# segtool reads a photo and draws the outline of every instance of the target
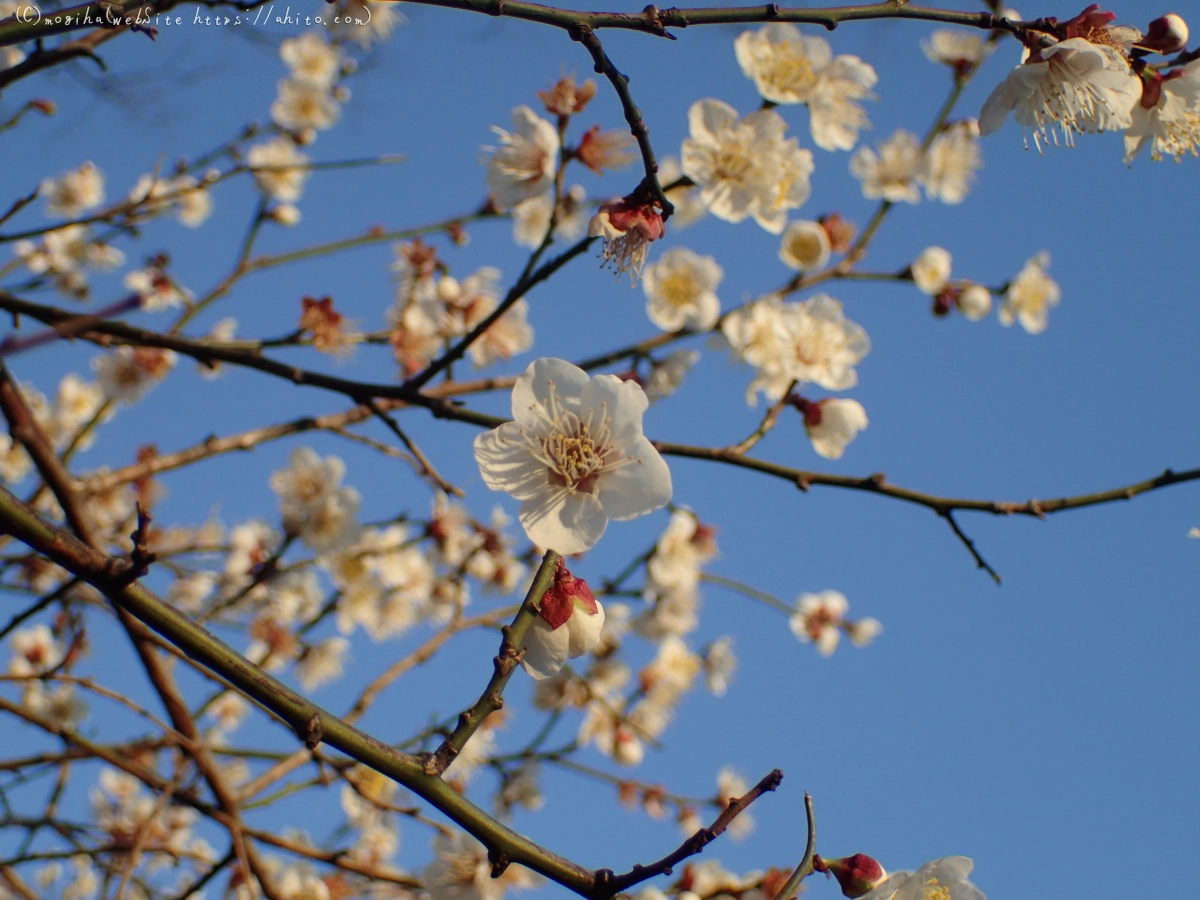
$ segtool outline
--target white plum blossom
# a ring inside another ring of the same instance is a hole
[[[355,519],[361,502],[360,494],[353,488],[339,486],[346,470],[343,461],[335,456],[320,458],[311,448],[299,447],[292,453],[288,468],[274,472],[269,483],[278,496],[285,529],[319,552],[333,552],[351,543],[358,537],[358,527]]]
[[[949,65],[959,72],[969,71],[987,58],[996,46],[993,42],[987,40],[981,32],[975,30],[962,28],[945,28],[935,30],[928,39],[922,39],[921,44],[926,57],[933,62]]]
[[[557,131],[551,123],[537,115],[530,107],[523,105],[515,108],[512,113],[513,131],[509,132],[498,127],[491,129],[499,136],[500,146],[483,148],[490,154],[487,164],[487,179],[493,202],[499,210],[508,210],[523,202],[547,192],[551,187],[557,166],[560,143]]]
[[[787,210],[799,207],[807,200],[811,190],[809,178],[814,168],[812,152],[801,148],[795,138],[785,139],[786,122],[775,110],[757,110],[740,119],[732,107],[720,100],[704,99],[693,104],[689,111],[690,138],[684,140],[681,153],[683,172],[700,187],[701,197],[710,212],[722,220],[737,223],[751,216],[769,233],[780,234],[786,226]]]
[[[92,366],[106,399],[132,406],[173,369],[177,359],[174,351],[155,348],[121,345],[110,353],[93,358]]]
[[[476,369],[483,368],[501,360],[509,360],[533,347],[534,335],[533,327],[527,322],[528,303],[524,298],[520,298],[476,340],[468,347],[468,352]],[[492,313],[498,304],[492,297],[486,297],[477,303],[472,311],[482,320]]]
[[[704,331],[713,327],[720,315],[720,303],[715,291],[724,275],[723,270],[713,257],[699,255],[684,247],[677,247],[665,252],[656,263],[645,268],[643,275],[643,286],[647,299],[647,314],[654,324],[665,331],[677,331],[681,329]]]
[[[990,291],[981,285],[969,284],[960,291],[955,299],[955,303],[960,312],[970,321],[980,321],[990,313],[993,301]]]
[[[932,246],[925,249],[910,266],[912,280],[920,291],[930,296],[936,296],[942,292],[950,278],[952,261],[951,254],[942,247]]]
[[[869,199],[883,199],[893,203],[904,202],[915,204],[920,203],[920,191],[918,179],[922,172],[924,154],[919,140],[914,133],[899,128],[892,136],[880,145],[878,153],[866,146],[860,147],[850,159],[850,173],[862,182],[863,195]]]
[[[1132,112],[1142,94],[1141,79],[1134,75],[1122,53],[1112,46],[1093,43],[1081,37],[1074,37],[1039,49],[1009,73],[1005,81],[995,88],[985,103],[979,117],[980,133],[987,135],[999,130],[1011,112],[1019,125],[1033,131],[1035,143],[1040,151],[1043,141],[1052,139],[1057,143],[1059,131],[1066,146],[1072,146],[1076,133],[1124,130],[1132,124]]]
[[[43,623],[24,629],[16,630],[10,639],[12,657],[8,669],[10,675],[21,676],[40,675],[57,667],[63,660],[65,653],[61,643],[53,635],[49,627]]]
[[[814,221],[802,220],[790,223],[782,236],[778,255],[780,260],[790,268],[801,271],[812,271],[822,269],[829,261],[832,251],[829,235],[821,224]]]
[[[771,23],[755,31],[745,31],[734,41],[737,59],[745,75],[753,80],[760,94],[768,101],[781,104],[806,103],[810,112],[810,131],[815,144],[825,150],[851,150],[856,143],[859,131],[869,126],[869,121],[858,100],[874,98],[870,91],[878,81],[873,68],[854,55],[833,56],[829,43],[822,37],[805,35],[792,23]]]
[[[265,143],[252,146],[247,153],[247,164],[253,172],[255,180],[260,190],[272,199],[286,203],[293,203],[299,200],[310,173],[308,168],[309,158],[298,150],[294,141],[288,137],[281,135]]]
[[[789,625],[794,635],[803,643],[813,642],[822,656],[831,656],[839,642],[842,624],[849,607],[847,598],[839,592],[827,589],[819,594],[803,594],[798,598],[796,612],[789,618]]]
[[[536,197],[518,203],[512,210],[514,242],[519,246],[535,249],[542,243],[549,225],[553,206],[553,194],[549,191]],[[554,238],[569,242],[577,239],[585,232],[589,220],[585,189],[580,185],[572,185],[560,199],[554,233]]]
[[[510,865],[499,878],[491,878],[492,868],[486,847],[472,836],[460,831],[449,833],[440,830],[433,838],[434,859],[424,870],[425,888],[432,900],[502,900],[508,887],[529,888],[536,884],[533,874],[520,865]]]
[[[297,134],[309,129],[324,130],[332,127],[340,116],[340,106],[327,86],[294,77],[280,80],[277,86],[277,97],[271,108],[271,116],[274,122],[287,131]]]
[[[729,766],[725,766],[719,772],[717,778],[718,791],[717,798],[722,807],[726,807],[746,793],[750,787],[742,776]],[[744,811],[731,821],[728,831],[733,840],[743,840],[755,828],[755,820]]]
[[[590,651],[599,642],[605,619],[604,608],[594,597],[586,582],[573,576],[558,557],[553,582],[545,592],[540,602],[538,615],[534,619],[525,637],[522,665],[530,675],[539,680],[554,676],[562,669],[568,658],[576,658]]]
[[[752,405],[759,390],[771,400],[780,400],[793,382],[812,382],[830,390],[844,390],[857,384],[856,365],[870,349],[869,339],[861,326],[845,318],[841,303],[823,292],[801,302],[784,303],[774,294],[727,315],[722,325],[723,332],[736,354],[759,370],[747,393],[747,399]]]
[[[967,879],[974,865],[971,859],[959,855],[926,862],[915,873],[903,871],[893,873],[870,891],[862,896],[860,900],[942,900],[986,900],[985,894]]]
[[[55,287],[65,295],[86,299],[89,293],[88,281],[84,269],[89,268],[106,271],[116,268],[124,262],[124,255],[120,250],[94,238],[90,226],[82,224],[72,224],[46,233],[38,244],[24,238],[13,243],[14,253],[34,275],[52,275]]]
[[[86,161],[77,168],[64,173],[57,178],[48,178],[42,181],[38,193],[46,198],[45,215],[52,218],[76,218],[88,210],[100,205],[104,199],[104,177],[92,161]]]
[[[721,697],[727,693],[729,682],[738,665],[738,659],[732,648],[733,638],[729,636],[723,636],[709,645],[702,654],[706,684],[709,690],[714,696]]]
[[[191,175],[182,175],[173,179],[165,179],[152,174],[143,174],[128,195],[128,202],[137,205],[139,215],[153,217],[164,213],[174,206],[177,220],[187,227],[195,228],[204,222],[211,213],[213,204],[211,195],[206,186]]]
[[[280,57],[288,67],[292,78],[321,88],[328,88],[333,85],[340,73],[341,61],[341,48],[330,43],[319,31],[307,30],[298,37],[284,40],[280,46]]]
[[[1028,333],[1035,334],[1044,331],[1048,323],[1048,310],[1060,302],[1061,294],[1060,286],[1046,273],[1050,263],[1050,255],[1043,250],[1028,260],[1024,268],[1010,283],[998,314],[1001,324],[1009,326],[1018,320]]]
[[[707,209],[700,195],[700,191],[695,186],[683,185],[668,189],[665,189],[683,177],[679,159],[673,155],[669,155],[659,160],[658,178],[665,191],[665,196],[676,207],[671,219],[671,224],[675,230],[681,230],[690,226],[706,215]]]
[[[840,459],[847,445],[853,441],[859,432],[867,427],[868,421],[865,410],[859,402],[851,399],[829,398],[810,404],[805,416],[805,430],[819,456],[829,459]]]
[[[982,167],[978,123],[973,119],[965,119],[948,125],[937,134],[924,155],[922,166],[917,177],[918,182],[924,186],[927,198],[951,205],[961,203],[969,192],[977,170]]]
[[[1152,160],[1159,161],[1164,155],[1180,160],[1185,154],[1200,155],[1200,60],[1195,60],[1180,69],[1173,70],[1164,75],[1148,70],[1142,74],[1143,83],[1141,101],[1133,107],[1131,124],[1125,132],[1125,161],[1130,162],[1149,145]]]
[[[475,438],[475,455],[485,483],[493,490],[505,491],[521,501],[519,519],[531,541],[564,554],[583,552],[598,543],[610,519],[628,520],[665,506],[672,494],[671,474],[664,460],[642,433],[642,417],[649,403],[641,387],[608,374],[590,377],[582,370],[560,359],[544,358],[535,360],[517,380],[512,397],[513,420]]]
[[[297,662],[295,668],[296,677],[305,691],[310,691],[323,684],[336,679],[342,675],[344,663],[350,646],[349,642],[345,637],[333,636],[308,648]]]
[[[327,27],[335,37],[350,38],[356,41],[365,49],[375,43],[388,37],[397,26],[404,24],[405,18],[396,8],[396,4],[387,0],[337,0],[331,15],[324,16]]]
[[[650,372],[644,381],[644,389],[649,402],[652,403],[671,395],[679,388],[687,374],[700,358],[700,352],[695,350],[683,349],[671,352],[664,360],[653,362]]]

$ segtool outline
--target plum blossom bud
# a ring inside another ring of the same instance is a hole
[[[632,150],[633,138],[628,132],[610,131],[601,133],[599,125],[595,125],[585,132],[576,151],[577,158],[595,174],[600,175],[607,169],[621,168],[631,163],[636,155]]]
[[[797,221],[789,224],[782,237],[778,255],[781,261],[790,268],[802,271],[814,271],[822,268],[828,263],[832,250],[829,234],[822,224],[814,221]]]
[[[1189,32],[1186,22],[1178,14],[1170,13],[1156,19],[1149,24],[1146,34],[1137,46],[1145,49],[1152,50],[1164,55],[1175,53],[1183,49],[1187,44]]]
[[[867,855],[859,853],[845,858],[826,860],[818,856],[814,856],[813,865],[815,871],[831,874],[838,880],[844,895],[849,898],[857,898],[864,895],[887,878],[887,873],[877,861]]]
[[[553,582],[542,597],[539,612],[527,634],[522,665],[534,678],[540,680],[551,676],[560,671],[568,658],[576,658],[591,650],[598,642],[605,618],[603,607],[596,599],[585,581],[571,575],[561,557],[557,560]]]
[[[36,109],[40,112],[47,116],[53,116],[57,111],[57,105],[53,100],[41,98],[37,98],[29,101],[29,106]]]
[[[634,767],[640,764],[644,760],[645,751],[642,743],[629,727],[624,724],[617,726],[614,733],[612,759],[619,765]]]
[[[857,231],[856,226],[846,220],[838,213],[834,212],[819,217],[818,222],[828,235],[832,251],[838,253],[845,253],[850,250]]]
[[[960,312],[970,321],[978,321],[984,318],[990,313],[992,306],[992,295],[983,285],[970,284],[961,290],[955,299],[955,303]]]
[[[943,248],[934,246],[924,250],[912,264],[910,269],[912,278],[919,290],[928,295],[935,296],[944,289],[951,273],[952,255]]]
[[[597,214],[593,216],[588,225],[588,235],[592,237],[601,236],[604,240],[603,265],[612,263],[619,276],[626,271],[630,274],[631,286],[637,282],[646,258],[649,243],[662,237],[666,233],[661,211],[645,186],[640,186],[633,193],[621,199],[602,204]]]

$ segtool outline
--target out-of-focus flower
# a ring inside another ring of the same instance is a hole
[[[745,75],[753,80],[760,94],[768,101],[781,104],[807,103],[810,111],[810,128],[814,142],[824,150],[853,149],[859,131],[870,124],[858,100],[874,98],[870,91],[878,80],[873,68],[854,55],[833,56],[829,43],[821,37],[805,35],[792,23],[771,23],[755,31],[745,31],[734,41],[737,59]]]
[[[314,347],[318,351],[340,357],[344,357],[354,351],[357,336],[347,328],[348,323],[341,314],[334,309],[332,297],[327,296],[319,299],[310,297],[302,297],[302,312],[299,322],[299,328],[302,332],[311,333]]]
[[[321,458],[309,447],[300,447],[293,451],[288,467],[273,474],[269,483],[278,496],[285,529],[303,540],[319,552],[329,552],[339,549],[354,540],[359,533],[355,519],[360,503],[360,494],[353,488],[340,486],[345,472],[344,462],[337,456]]]
[[[177,358],[174,351],[155,348],[121,345],[111,352],[94,358],[92,364],[99,384],[109,400],[127,405],[135,403],[158,382],[164,379],[174,366]]]
[[[952,257],[948,251],[941,247],[933,246],[925,249],[912,264],[910,269],[913,280],[919,290],[930,296],[935,296],[941,292],[948,282],[951,273]]]
[[[384,0],[337,0],[332,15],[326,15],[325,20],[328,28],[335,37],[348,38],[357,41],[364,49],[388,37],[394,29],[405,22],[404,16],[397,11],[395,3]]]
[[[684,176],[678,158],[672,155],[659,159],[658,178],[665,191],[665,195],[675,208],[671,221],[672,226],[679,231],[695,223],[707,213],[707,209],[697,187],[693,185],[681,185],[667,189]]]
[[[626,131],[610,131],[602,132],[598,124],[585,132],[576,151],[577,158],[589,169],[597,175],[602,175],[605,170],[621,168],[630,164],[638,155],[633,149],[633,137]]]
[[[252,146],[247,153],[247,164],[252,170],[259,189],[270,198],[285,203],[294,203],[299,200],[309,174],[308,157],[297,149],[295,142],[286,136],[279,136],[267,142]]]
[[[1009,326],[1018,320],[1028,333],[1035,334],[1044,331],[1048,323],[1048,310],[1060,303],[1061,293],[1059,285],[1047,274],[1051,256],[1045,251],[1041,251],[1027,261],[1025,266],[1009,285],[998,314],[1001,324]]]
[[[537,885],[534,874],[520,865],[510,865],[499,878],[491,878],[492,867],[486,847],[473,837],[463,832],[456,831],[451,834],[440,832],[433,839],[435,859],[424,870],[424,881],[431,900],[502,900],[508,887],[527,888]]]
[[[654,403],[674,393],[682,383],[687,373],[700,358],[700,352],[696,350],[675,350],[663,360],[654,362],[644,382],[644,390],[650,403]]]
[[[304,691],[310,691],[323,684],[341,677],[345,660],[350,646],[349,640],[335,635],[307,648],[296,663],[295,673]]]
[[[665,252],[656,263],[646,268],[643,274],[643,287],[647,297],[647,314],[654,324],[665,331],[676,331],[684,328],[702,331],[710,329],[720,316],[720,303],[715,290],[725,274],[712,256],[701,256],[684,247],[677,247]]]
[[[859,148],[850,160],[850,173],[861,181],[863,194],[868,199],[883,199],[894,203],[899,202],[920,203],[920,189],[917,180],[922,171],[923,157],[920,142],[916,135],[904,129],[898,129],[892,136],[880,145],[878,153],[865,146]]]
[[[1132,124],[1132,110],[1141,97],[1141,80],[1133,74],[1122,52],[1112,46],[1094,43],[1082,37],[1073,37],[1034,51],[995,88],[985,103],[979,117],[980,132],[984,135],[999,131],[1011,112],[1020,126],[1032,129],[1036,145],[1041,149],[1042,142],[1052,138],[1057,144],[1059,131],[1066,146],[1072,146],[1076,133],[1124,130]]]
[[[973,119],[965,119],[948,125],[936,136],[925,154],[916,180],[924,186],[926,195],[930,200],[937,200],[950,205],[961,203],[969,192],[977,170],[982,167],[978,123]]]
[[[55,668],[62,662],[65,652],[61,644],[53,635],[49,627],[44,624],[38,624],[26,629],[19,629],[12,634],[10,641],[12,656],[8,668],[9,674],[18,676],[39,675]]]
[[[129,272],[123,280],[124,286],[137,294],[140,300],[142,309],[149,312],[156,312],[171,308],[179,307],[190,296],[181,291],[171,277],[162,269],[155,266]]]
[[[971,321],[978,321],[984,318],[990,313],[992,306],[992,296],[989,290],[981,285],[969,284],[960,290],[955,299],[955,304],[965,318]]]
[[[549,227],[553,202],[552,192],[547,192],[516,205],[512,210],[514,242],[519,246],[535,249],[540,245]],[[585,232],[590,217],[587,213],[586,192],[581,185],[573,185],[559,200],[554,233],[554,238],[566,241],[575,241]]]
[[[557,131],[551,123],[541,118],[530,107],[522,105],[512,111],[513,131],[492,127],[500,141],[500,146],[483,148],[490,154],[487,164],[487,179],[493,203],[499,210],[506,210],[550,190],[557,166],[560,143]]]
[[[981,32],[975,30],[959,28],[944,28],[935,30],[928,39],[921,39],[922,48],[926,56],[930,61],[951,66],[958,75],[965,75],[987,58],[996,45],[987,40]]]
[[[803,404],[804,425],[815,451],[821,456],[828,459],[840,459],[847,445],[853,441],[859,432],[868,426],[866,411],[858,401],[848,399],[828,398],[813,402],[797,398],[798,404]]]
[[[49,178],[42,180],[38,193],[46,199],[45,215],[51,218],[76,218],[86,211],[100,205],[104,199],[104,177],[92,161],[86,161],[78,168],[64,173],[57,178]]]
[[[527,351],[534,345],[534,328],[527,322],[528,303],[524,298],[520,298],[476,340],[470,345],[468,352],[476,369],[483,368],[501,360],[508,360]],[[476,311],[481,319],[489,316],[498,304],[493,298],[480,304]]]
[[[797,610],[788,621],[794,635],[802,642],[814,642],[822,656],[831,656],[839,642],[842,623],[849,606],[846,597],[838,591],[829,590],[816,594],[802,594],[797,601]]]
[[[281,79],[277,86],[277,98],[271,108],[271,115],[274,122],[287,131],[298,134],[308,129],[325,130],[333,126],[340,115],[340,106],[326,85],[296,78]]]
[[[549,91],[539,91],[538,96],[550,114],[560,116],[569,116],[581,113],[596,93],[596,82],[589,78],[581,84],[577,83],[573,75],[560,78]]]
[[[791,222],[783,233],[778,254],[780,260],[790,268],[802,271],[812,271],[822,269],[829,261],[832,251],[828,233],[818,222],[805,220]]]
[[[298,37],[284,40],[280,46],[280,56],[289,69],[292,78],[321,88],[329,88],[336,81],[341,69],[341,48],[330,43],[319,31],[309,30],[304,32]]]
[[[923,900],[936,897],[940,900],[986,900],[985,895],[967,879],[973,867],[973,861],[967,857],[953,856],[927,862],[914,873],[901,871],[894,873],[868,893],[862,895],[862,900]]]
[[[748,786],[743,777],[730,767],[726,766],[719,771],[717,778],[718,790],[717,799],[724,806],[728,806],[747,792]],[[755,827],[754,819],[743,810],[730,824],[729,829],[730,836],[735,840],[744,839]]]
[[[86,299],[90,291],[84,268],[106,271],[119,267],[124,261],[124,254],[119,250],[93,237],[90,226],[77,224],[46,232],[39,245],[29,240],[20,240],[13,243],[13,252],[34,275],[51,275],[56,288],[65,295]]]
[[[720,100],[704,99],[693,104],[689,111],[690,138],[684,140],[681,154],[683,171],[699,186],[703,200],[712,215],[735,224],[751,216],[769,233],[780,234],[786,226],[788,210],[802,206],[811,192],[809,178],[814,169],[812,152],[801,148],[795,138],[784,139],[787,124],[775,110],[757,110],[740,119],[732,107]]]
[[[703,652],[704,671],[707,687],[714,696],[721,697],[727,693],[729,682],[738,665],[738,660],[732,648],[733,640],[731,636],[724,636],[710,644]]]
[[[672,497],[671,475],[666,463],[642,433],[641,419],[649,403],[640,387],[609,375],[590,377],[583,370],[559,359],[543,358],[534,361],[518,379],[512,395],[513,420],[475,438],[475,453],[484,481],[490,489],[506,491],[522,502],[519,517],[531,541],[564,554],[578,553],[595,546],[611,519],[626,521],[662,507]]]

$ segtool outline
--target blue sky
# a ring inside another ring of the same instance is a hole
[[[633,775],[690,796],[712,794],[716,770],[731,763],[752,782],[776,765],[786,773],[782,790],[755,805],[756,833],[738,845],[724,838],[707,852],[737,871],[796,863],[803,848],[802,790],[814,794],[823,856],[868,852],[892,870],[957,853],[976,859],[975,881],[992,899],[1174,892],[1198,836],[1198,542],[1185,537],[1200,518],[1193,484],[1041,521],[961,514],[960,523],[1005,581],[997,588],[932,512],[878,497],[816,488],[805,494],[757,475],[701,462],[671,460],[676,499],[719,526],[720,557],[710,568],[791,601],[801,592],[834,588],[886,628],[874,645],[821,658],[794,639],[783,616],[710,585],[694,646],[731,633],[743,665],[725,699],[692,693],[664,742]],[[1194,301],[1196,161],[1124,164],[1119,136],[1080,137],[1076,149],[1027,150],[1012,123],[983,142],[985,168],[965,204],[897,207],[872,245],[864,268],[897,271],[930,244],[953,252],[955,275],[998,285],[1045,248],[1064,296],[1045,333],[930,316],[927,299],[909,285],[837,282],[828,289],[873,339],[851,395],[865,405],[872,423],[838,462],[816,458],[796,417],[787,416],[755,453],[784,464],[856,475],[885,471],[890,482],[938,494],[1014,500],[1096,491],[1200,464],[1200,422],[1187,410],[1200,380],[1200,309]],[[318,173],[308,185],[298,228],[270,230],[260,247],[269,253],[360,232],[375,222],[394,229],[473,209],[486,192],[478,148],[563,71],[590,72],[588,53],[556,29],[406,4],[407,24],[363,60],[341,122],[309,151],[317,161],[403,153],[402,166]],[[221,144],[250,119],[265,119],[283,69],[275,48],[293,29],[188,26],[106,44],[104,77],[86,62],[19,82],[0,99],[0,113],[35,95],[54,98],[60,112],[1,135],[7,196],[91,158],[106,174],[112,198],[157,164]],[[209,383],[183,362],[165,385],[111,423],[78,466],[125,465],[151,434],[163,451],[261,424],[344,408],[338,397],[235,371]],[[678,153],[691,102],[711,95],[747,113],[759,100],[732,54],[739,27],[689,28],[671,43],[639,34],[602,34],[608,52],[630,79],[659,154]],[[279,335],[294,327],[301,295],[327,295],[367,329],[381,327],[392,296],[389,247],[378,246],[250,277],[190,330],[201,335],[220,317],[236,315],[243,335]],[[579,359],[653,334],[640,288],[631,291],[586,255],[529,296],[536,349],[503,371],[520,372],[534,354]],[[675,827],[617,807],[610,788],[547,772],[545,810],[517,816],[518,828],[579,863],[621,870],[675,847]],[[836,52],[860,54],[880,74],[867,142],[903,127],[923,133],[950,87],[949,75],[920,53],[928,23],[885,21],[846,24],[827,36]],[[752,431],[760,414],[742,399],[752,373],[693,338],[704,357],[681,393],[649,411],[645,429],[653,438],[722,447]],[[267,481],[297,443],[282,442],[169,477],[159,520],[200,522],[215,506],[227,524],[276,510]],[[470,637],[384,699],[363,724],[391,741],[473,701],[490,668],[492,637]],[[150,225],[129,260],[167,249],[183,282],[201,292],[227,270],[254,205],[253,189],[242,181],[219,186],[213,218],[195,233],[165,219]],[[786,281],[775,239],[750,222],[735,226],[709,218],[663,242],[716,256],[726,273],[719,291],[725,309]],[[325,435],[302,442],[344,457],[368,519],[428,510],[428,493],[405,467]],[[403,423],[482,517],[502,498],[483,487],[470,450],[475,429],[407,412]],[[816,151],[813,193],[798,218],[836,210],[862,225],[874,209],[847,171],[849,154]],[[469,247],[439,246],[458,276],[492,264],[512,279],[525,261],[504,220],[472,226]],[[599,581],[649,545],[667,521],[662,513],[612,527],[576,573]],[[356,637],[352,675],[315,696],[336,711],[355,687],[423,637],[420,630],[379,646]],[[85,371],[94,347],[61,344],[12,360],[14,372],[50,393],[65,370]],[[973,116],[1018,55],[1005,43],[966,92],[956,114]],[[338,373],[371,381],[396,377],[386,350],[365,348]],[[512,687],[517,715],[500,744],[514,747],[537,726],[521,675]],[[578,126],[621,127],[620,105],[604,83]],[[428,859],[427,834],[407,825],[399,862],[416,870]],[[637,173],[579,178],[596,197],[627,193]],[[116,635],[96,642],[91,671],[127,657]],[[1164,10],[1132,1],[1116,9],[1118,21],[1143,26]],[[784,108],[793,133],[811,148],[803,109]],[[269,825],[312,815],[311,806],[284,803]],[[120,296],[116,277],[95,279],[97,304]],[[327,359],[293,349],[286,359],[333,371]],[[248,732],[283,747],[289,738],[265,724]],[[501,414],[509,398],[498,394],[471,404]],[[1066,18],[1079,10],[1046,6],[1020,12]],[[837,897],[836,884],[815,883],[810,896]],[[21,736],[9,731],[0,749],[11,754]],[[13,223],[42,224],[34,207]],[[590,750],[582,760],[612,768]]]

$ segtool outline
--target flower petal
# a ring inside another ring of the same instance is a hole
[[[556,675],[562,668],[568,657],[569,638],[567,627],[553,628],[538,616],[534,621],[526,636],[522,664],[526,671],[538,681]]]
[[[530,539],[540,546],[547,547],[565,555],[586,551],[597,543],[605,531],[609,517],[596,497],[589,494],[573,493],[564,488],[558,489],[548,488],[536,496],[526,499],[521,505],[519,518]]]
[[[547,403],[551,395],[550,384],[554,384],[556,396],[570,407],[574,407],[584,387],[590,381],[587,373],[566,361],[555,358],[540,358],[533,361],[515,384],[512,397],[512,413],[515,421],[529,427],[535,427],[542,419],[536,408]]]
[[[508,422],[491,431],[478,435],[474,442],[475,456],[485,483],[491,490],[506,491],[519,500],[527,500],[541,494],[550,489],[546,467],[531,455],[522,435],[522,426],[515,422]]]
[[[593,435],[597,433],[604,418],[609,420],[607,424],[616,448],[625,449],[642,438],[642,418],[649,404],[643,389],[636,383],[622,380],[612,375],[600,375],[593,378],[584,386],[580,396],[579,414],[584,422],[588,422],[588,414],[592,413],[590,429]]]
[[[646,438],[642,437],[631,446],[626,446],[626,453],[639,461],[606,473],[597,483],[597,496],[606,516],[615,520],[628,520],[648,513],[660,508],[670,501],[673,493],[673,486],[669,468],[659,453]]]
[[[605,615],[602,605],[596,600],[597,613],[590,614],[577,607],[566,624],[566,629],[568,636],[568,657],[576,658],[591,650],[598,643],[605,619]]]

